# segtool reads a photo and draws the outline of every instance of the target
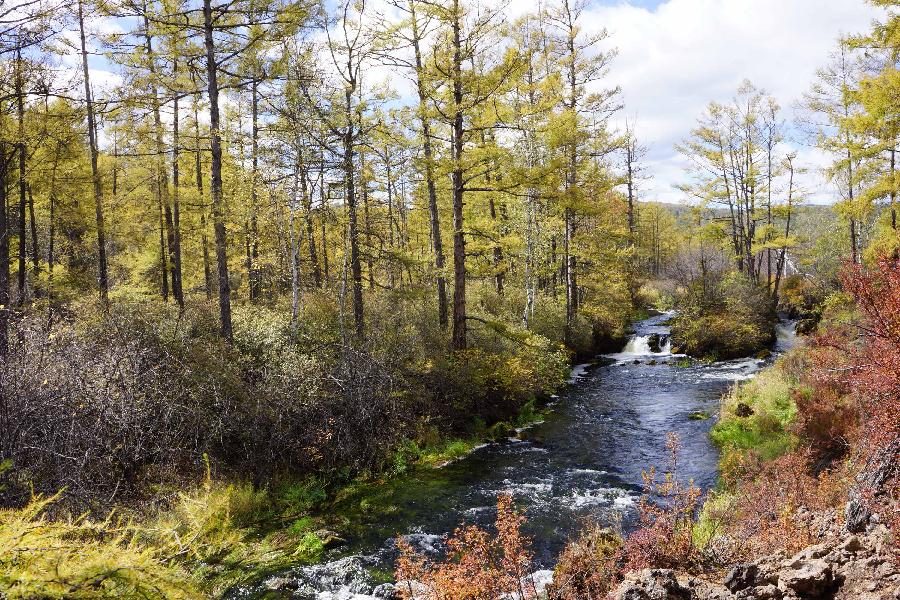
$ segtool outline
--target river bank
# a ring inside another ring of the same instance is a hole
[[[536,566],[549,570],[569,538],[581,528],[586,519],[612,524],[620,522],[626,531],[634,526],[633,506],[642,493],[641,469],[665,463],[665,439],[658,431],[678,431],[685,443],[683,471],[705,489],[715,486],[717,452],[706,436],[713,421],[695,418],[698,413],[715,412],[720,395],[734,382],[751,377],[768,362],[758,358],[704,364],[671,354],[667,340],[669,313],[637,322],[634,333],[621,351],[599,357],[595,363],[574,369],[573,383],[555,399],[543,423],[491,444],[437,471],[419,472],[385,483],[372,498],[371,490],[342,497],[335,511],[351,515],[354,528],[345,545],[325,553],[323,565],[297,567],[265,577],[254,585],[233,589],[226,597],[245,598],[269,594],[275,597],[363,598],[386,594],[396,555],[394,541],[398,534],[431,557],[440,554],[443,537],[461,523],[487,524],[493,521],[497,494],[510,492],[529,517],[525,532],[535,539]]]

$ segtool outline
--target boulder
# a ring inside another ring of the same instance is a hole
[[[342,545],[346,543],[345,539],[341,537],[338,533],[328,529],[320,529],[315,531],[315,535],[321,540],[323,549],[331,549]]]
[[[758,565],[751,563],[735,565],[728,573],[723,582],[726,588],[733,593],[736,593],[747,588],[755,586],[760,573]]]
[[[646,569],[635,574],[632,574],[621,583],[613,595],[614,600],[691,600],[692,596],[691,590],[679,583],[674,571],[666,569]]]
[[[383,583],[374,588],[371,595],[377,598],[388,600],[393,600],[399,598],[401,598],[395,585],[391,583]]]
[[[855,553],[862,549],[863,546],[858,536],[854,535],[851,535],[843,541],[840,545],[840,549],[850,553]]]
[[[900,474],[900,441],[895,441],[871,459],[857,478],[856,484],[850,492],[848,502],[845,508],[845,527],[848,532],[855,533],[860,533],[864,531],[874,516],[868,506],[867,497],[876,496],[884,492],[884,483]]]
[[[790,563],[792,567],[801,565],[804,561],[821,558],[827,555],[833,547],[825,542],[820,544],[812,545],[805,548],[800,551],[791,558]]]
[[[745,418],[753,415],[755,412],[748,404],[741,402],[737,404],[734,413],[738,418]]]
[[[851,494],[851,498],[847,503],[845,509],[845,528],[848,532],[855,533],[864,532],[871,517],[871,512],[868,508],[863,498],[854,491]]]
[[[831,565],[821,559],[811,559],[804,561],[795,561],[793,567],[779,573],[779,587],[786,591],[790,591],[800,598],[809,599],[820,598],[826,595],[834,586],[834,576]]]
[[[776,586],[772,584],[765,585],[746,589],[739,592],[735,595],[735,600],[781,600],[784,596],[783,592]]]

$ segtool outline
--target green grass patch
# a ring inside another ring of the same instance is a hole
[[[734,512],[735,496],[727,491],[711,492],[707,497],[692,530],[692,536],[695,546],[703,550],[717,536],[722,533],[727,523],[732,519]]]
[[[796,444],[796,438],[789,430],[789,425],[795,416],[797,408],[791,397],[792,390],[795,385],[779,366],[776,365],[759,373],[757,377],[735,387],[723,398],[720,419],[712,428],[710,434],[711,440],[723,450],[722,462],[727,463],[741,454],[752,452],[764,460],[772,460],[790,451]]]

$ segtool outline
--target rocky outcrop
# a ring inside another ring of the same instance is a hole
[[[888,542],[888,530],[881,524],[869,528],[865,534],[856,535],[846,534],[834,536],[822,543],[808,547],[790,557],[779,553],[749,563],[733,565],[721,582],[680,574],[670,570],[651,569],[629,574],[612,596],[618,600],[900,600],[900,570]]]
[[[629,574],[616,591],[614,596],[615,600],[691,600],[691,590],[679,581],[674,571],[666,569],[647,569],[636,573]]]
[[[900,475],[900,442],[896,441],[871,459],[866,467],[856,478],[856,483],[850,493],[845,512],[846,531],[857,533],[864,531],[873,515],[870,508],[876,497],[885,493],[885,482]]]

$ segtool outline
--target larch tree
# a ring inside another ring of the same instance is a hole
[[[570,136],[562,144],[566,165],[563,193],[563,262],[562,269],[566,302],[566,340],[570,341],[579,298],[577,278],[578,260],[575,243],[577,213],[583,200],[581,180],[582,167],[590,158],[585,146],[591,139],[589,128],[603,130],[610,115],[619,109],[618,88],[598,88],[617,52],[600,47],[609,34],[603,29],[593,35],[585,35],[582,31],[584,12],[588,4],[586,0],[561,0],[546,7],[546,19],[550,29],[557,61],[564,78],[558,92],[563,121]]]
[[[801,105],[806,111],[802,123],[812,134],[818,146],[833,157],[833,164],[825,173],[837,186],[842,200],[839,207],[848,224],[851,262],[857,263],[859,259],[859,224],[863,217],[857,198],[860,179],[858,149],[861,143],[859,137],[850,126],[851,119],[861,110],[853,96],[853,90],[860,78],[863,66],[859,58],[846,43],[842,42],[830,56],[827,64],[818,70],[816,80],[804,95]]]
[[[429,67],[430,74],[429,99],[440,120],[449,133],[449,155],[442,166],[450,177],[453,232],[453,256],[454,280],[451,348],[461,351],[467,347],[468,318],[466,301],[467,269],[465,207],[464,196],[467,191],[494,191],[489,187],[479,186],[476,180],[484,176],[486,164],[477,157],[471,158],[470,146],[480,141],[482,133],[494,127],[496,123],[494,100],[510,86],[519,67],[515,54],[502,52],[496,43],[502,22],[501,11],[491,9],[473,10],[460,0],[455,0],[446,7],[434,7],[434,16],[438,23],[437,40],[432,47],[432,57]]]
[[[84,0],[77,0],[77,16],[80,38],[80,49],[84,90],[84,99],[87,116],[87,134],[90,152],[91,175],[94,204],[98,262],[97,269],[97,278],[100,300],[104,303],[108,301],[109,289],[109,282],[106,241],[106,221],[104,210],[103,188],[99,165],[99,151],[96,112],[90,80],[90,71],[88,57],[87,36],[85,27],[86,13]]]

